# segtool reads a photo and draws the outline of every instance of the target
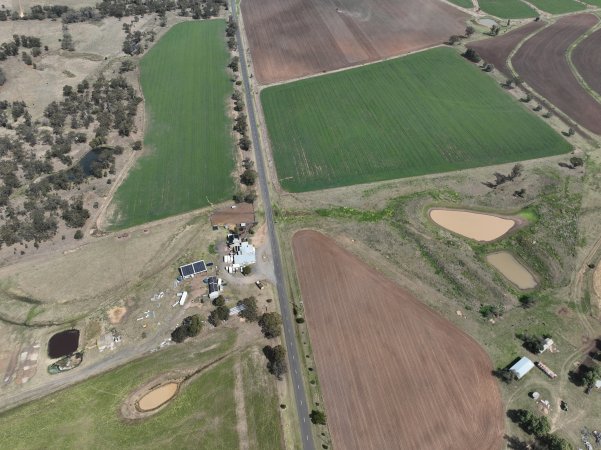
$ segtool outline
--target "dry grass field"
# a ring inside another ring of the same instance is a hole
[[[390,57],[440,44],[452,34],[462,34],[468,15],[447,4],[434,0],[371,0],[362,2],[358,0],[336,0],[332,2],[320,2],[316,0],[245,0],[241,5],[247,35],[258,81],[263,84],[267,84]]]
[[[348,449],[434,449],[500,449],[504,428],[503,409],[496,383],[491,374],[492,366],[484,350],[472,339],[397,285],[366,265],[331,239],[317,232],[304,230],[294,234],[292,245],[313,348],[334,447]]]

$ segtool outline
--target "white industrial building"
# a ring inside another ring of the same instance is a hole
[[[514,373],[517,379],[521,379],[525,375],[535,366],[533,362],[527,357],[523,357],[509,369],[513,373]]]

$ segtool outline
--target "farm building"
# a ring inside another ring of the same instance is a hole
[[[552,348],[554,344],[554,342],[553,340],[549,338],[545,338],[542,342],[542,348],[539,354],[541,354],[548,350]]]
[[[221,279],[214,276],[210,276],[207,281],[209,293],[209,298],[212,300],[220,296],[223,289],[222,285],[222,281]]]
[[[534,363],[530,359],[526,357],[522,357],[519,361],[512,366],[509,370],[516,375],[517,379],[521,379],[525,375],[534,367]]]
[[[203,260],[199,260],[179,267],[180,274],[184,279],[193,277],[197,274],[207,272],[206,264]]]
[[[247,242],[242,242],[238,248],[237,252],[233,255],[235,264],[238,264],[243,267],[247,265],[254,264],[256,263],[256,248]]]
[[[230,273],[235,272],[241,268],[256,263],[256,248],[246,241],[244,241],[236,234],[230,233],[227,237],[227,243],[230,250],[230,254],[224,256],[223,260],[226,264],[226,270]]]

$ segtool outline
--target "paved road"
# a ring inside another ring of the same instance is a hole
[[[263,154],[256,123],[254,105],[248,73],[243,43],[239,28],[236,35],[240,58],[240,68],[246,94],[246,101],[253,143],[255,147],[256,165],[260,190],[264,205],[265,216],[271,248],[278,295],[284,328],[284,332],[291,376],[294,387],[295,399],[300,425],[302,444],[304,450],[315,450],[311,432],[311,425],[302,376],[302,368],[299,362],[299,355],[292,316],[290,309],[290,304],[285,286],[285,279],[282,266],[281,256],[273,219],[273,213],[267,179]],[[232,15],[237,21],[236,0],[230,0],[230,6]]]

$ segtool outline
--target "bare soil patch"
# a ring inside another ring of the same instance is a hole
[[[571,55],[572,61],[579,73],[591,88],[601,95],[601,74],[599,70],[601,66],[601,29],[593,33],[576,46]]]
[[[597,16],[590,14],[578,14],[561,18],[554,24],[541,31],[528,40],[518,51],[512,60],[513,66],[518,73],[532,88],[581,125],[597,134],[601,134],[601,105],[582,87],[572,71],[566,57],[566,53],[571,44],[599,21]]]
[[[113,324],[117,324],[121,322],[125,316],[127,312],[127,308],[125,307],[114,307],[109,310],[107,314],[108,314],[108,318],[110,323]]]
[[[468,448],[497,449],[501,447],[504,425],[503,410],[497,386],[491,375],[492,366],[487,355],[475,341],[448,321],[432,311],[406,291],[366,265],[326,236],[314,231],[302,230],[293,235],[293,250],[311,338],[334,446],[338,448],[385,449],[409,448],[414,449],[464,449]]]
[[[251,224],[255,222],[254,205],[247,203],[242,203],[230,206],[217,210],[211,215],[210,219],[213,226],[219,226],[236,225],[242,223]]]
[[[448,4],[434,0],[371,0],[367,1],[351,0],[335,0],[331,2],[323,2],[316,0],[245,0],[241,5],[246,30],[254,63],[255,74],[261,84],[269,84],[398,55],[440,44],[452,34],[461,34],[465,28],[466,14]]]
[[[536,22],[532,21],[523,26],[513,30],[503,35],[470,43],[466,46],[473,49],[488,63],[493,64],[496,69],[507,76],[511,76],[511,71],[507,65],[507,61],[511,53],[520,42],[530,35],[544,27],[546,23],[542,21]]]

